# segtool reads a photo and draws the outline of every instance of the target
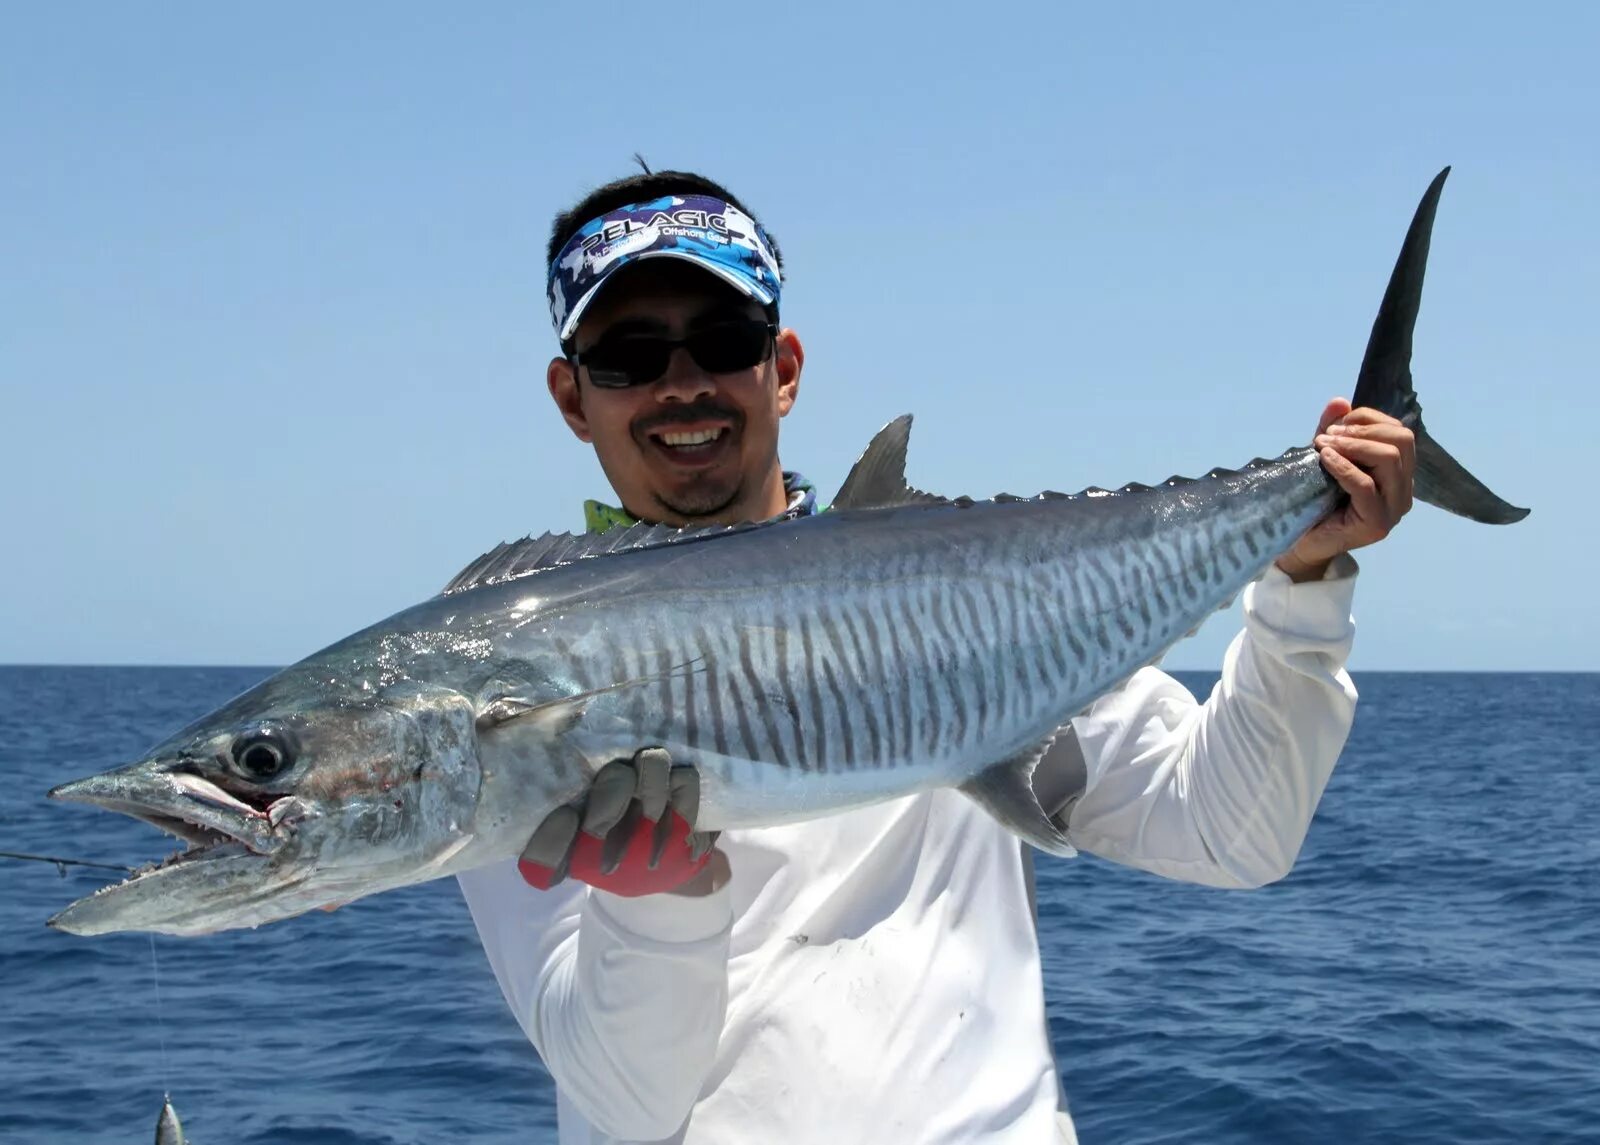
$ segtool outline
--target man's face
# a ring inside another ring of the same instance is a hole
[[[793,407],[804,353],[794,332],[784,330],[761,363],[732,373],[707,373],[682,346],[674,349],[665,372],[653,381],[619,390],[594,386],[589,370],[560,357],[551,361],[547,374],[551,393],[576,436],[594,445],[603,470],[626,509],[635,517],[677,524],[758,520],[781,513],[786,506],[777,452],[778,422]],[[766,320],[760,307],[704,271],[678,260],[646,261],[619,272],[590,306],[574,337],[579,357],[603,340],[634,337],[681,339],[696,331],[737,320]]]

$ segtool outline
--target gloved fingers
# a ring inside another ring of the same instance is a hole
[[[622,818],[605,836],[602,844],[599,866],[600,874],[607,875],[614,873],[633,844],[636,831],[642,821],[642,811],[637,801],[630,801]]]
[[[564,805],[553,810],[538,827],[523,850],[521,861],[551,871],[553,876],[546,881],[542,880],[546,889],[565,877],[572,847],[578,833],[580,821],[577,809]]]
[[[699,872],[708,860],[719,833],[692,830],[700,808],[701,780],[694,766],[673,766],[667,750],[654,747],[638,750],[631,759],[612,760],[598,770],[588,792],[573,804],[556,809],[540,824],[528,844],[518,865],[525,882],[545,890],[570,877],[619,895],[638,895],[668,890]]]
[[[653,823],[660,820],[668,804],[670,791],[671,756],[665,749],[658,747],[641,749],[633,757],[633,765],[636,772],[636,796],[642,809],[643,817]]]
[[[604,765],[597,773],[587,796],[582,822],[582,831],[597,838],[605,837],[624,816],[634,796],[637,780],[634,764],[626,760],[614,760]]]
[[[647,869],[656,870],[673,835],[674,825],[679,816],[675,812],[662,814],[654,825],[651,846],[647,862]]]
[[[669,801],[674,810],[685,819],[691,828],[695,825],[700,803],[700,777],[697,769],[691,766],[676,766],[671,768],[669,780]]]

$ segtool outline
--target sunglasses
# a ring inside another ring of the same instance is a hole
[[[574,367],[588,367],[591,383],[597,387],[621,389],[655,382],[667,371],[673,351],[682,346],[700,369],[712,374],[733,373],[751,368],[765,361],[778,331],[777,325],[760,319],[725,321],[699,328],[680,340],[646,335],[624,335],[603,338],[586,350],[569,355]]]

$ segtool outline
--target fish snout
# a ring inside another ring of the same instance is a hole
[[[285,839],[276,829],[305,819],[310,811],[297,797],[244,792],[235,794],[194,773],[141,764],[57,785],[47,793],[50,799],[94,805],[135,817],[197,845],[216,843],[221,838],[233,839],[261,856],[275,852]]]

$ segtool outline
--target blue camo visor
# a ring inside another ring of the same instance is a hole
[[[642,259],[662,257],[680,259],[698,265],[765,307],[778,303],[782,276],[768,238],[756,221],[734,206],[712,196],[667,196],[613,210],[583,225],[551,263],[548,289],[551,314],[559,342],[566,343],[602,286],[618,270]]]

